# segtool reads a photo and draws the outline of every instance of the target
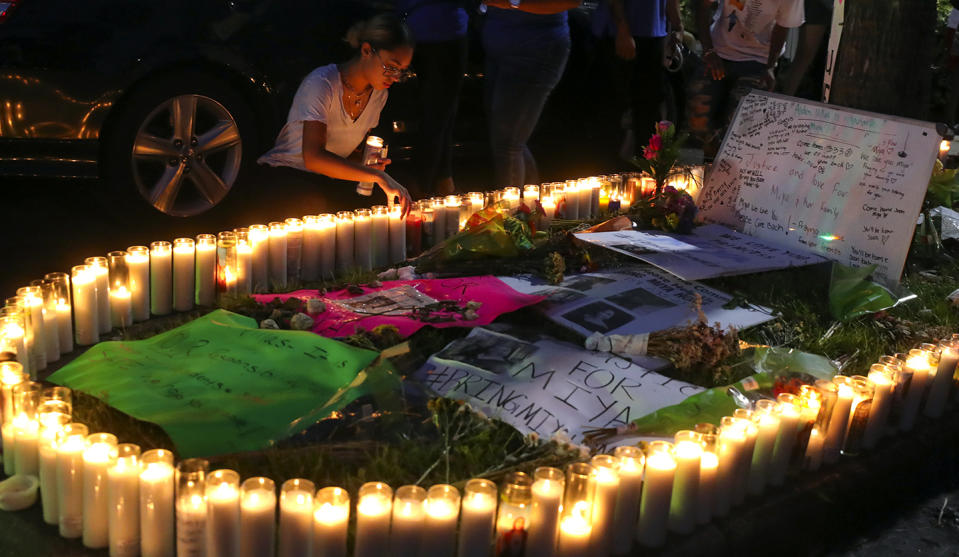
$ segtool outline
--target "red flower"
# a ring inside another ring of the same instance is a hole
[[[673,123],[667,120],[663,120],[656,124],[656,130],[657,134],[665,134],[673,127]]]
[[[662,149],[662,136],[658,134],[655,134],[650,137],[649,148],[657,152]]]

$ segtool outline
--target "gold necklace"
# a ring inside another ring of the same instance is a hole
[[[366,96],[372,92],[372,86],[368,83],[362,91],[357,92],[355,88],[343,76],[341,80],[346,90],[346,95],[348,99],[352,96],[352,101],[355,106],[358,107],[362,104]]]

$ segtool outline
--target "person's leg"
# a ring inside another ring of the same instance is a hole
[[[499,45],[493,49],[487,48],[488,55],[492,50],[496,55],[496,80],[492,89],[489,104],[490,138],[496,179],[499,186],[521,186],[529,181],[526,176],[526,162],[532,162],[531,171],[535,173],[535,164],[527,147],[527,143],[538,121],[550,93],[561,77],[569,54],[569,39],[545,43],[541,40],[511,45]],[[504,49],[509,51],[507,55],[498,56]]]
[[[722,80],[714,80],[707,72],[705,65],[700,62],[692,72],[692,76],[688,84],[687,93],[687,105],[686,112],[688,119],[687,125],[691,135],[702,143],[705,158],[710,161],[715,155],[718,145],[716,140],[717,132],[717,121],[724,98],[724,85]]]
[[[447,43],[446,58],[444,65],[444,94],[445,103],[444,108],[445,119],[440,131],[441,137],[441,148],[437,168],[435,186],[440,193],[451,194],[456,190],[453,179],[452,158],[453,134],[455,126],[460,94],[468,61],[468,40],[465,36],[457,40]]]
[[[799,29],[799,44],[795,58],[790,66],[782,83],[782,90],[786,95],[795,96],[814,58],[817,54],[821,43],[827,31],[827,26],[823,25],[806,23]]]
[[[662,119],[662,103],[664,99],[664,68],[662,63],[664,39],[635,37],[636,57],[634,61],[631,85],[631,93],[635,155],[641,155],[643,147],[647,145],[657,122]]]
[[[727,79],[730,88],[724,109],[723,132],[731,122],[735,114],[741,99],[754,89],[761,89],[763,76],[766,71],[766,66],[762,62],[730,62],[726,63]]]

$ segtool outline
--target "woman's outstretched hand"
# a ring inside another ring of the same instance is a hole
[[[385,193],[387,197],[388,206],[392,207],[394,203],[395,198],[399,198],[399,202],[402,208],[402,215],[404,219],[409,212],[411,207],[412,201],[411,197],[407,189],[386,173],[382,172],[376,182]]]

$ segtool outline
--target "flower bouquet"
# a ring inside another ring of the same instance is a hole
[[[643,157],[633,157],[631,162],[650,175],[656,182],[655,196],[660,195],[679,158],[680,150],[688,137],[687,133],[677,133],[676,127],[671,121],[659,121],[655,126],[655,132],[650,138],[648,145],[643,148]]]
[[[662,191],[650,197],[640,198],[631,205],[629,213],[641,228],[653,228],[676,233],[687,234],[692,231],[697,210],[695,203],[690,195],[685,191],[677,189],[671,186],[666,186]]]

